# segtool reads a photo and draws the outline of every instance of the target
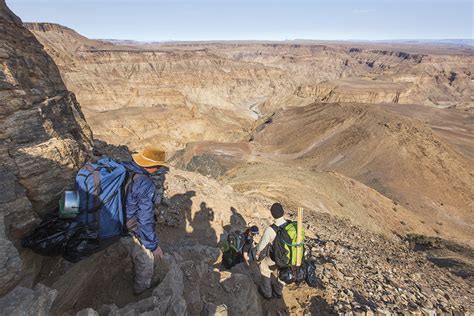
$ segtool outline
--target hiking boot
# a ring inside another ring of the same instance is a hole
[[[277,298],[281,298],[282,296],[283,289],[284,285],[277,279],[273,279],[271,284],[272,292],[273,297]]]
[[[270,278],[265,277],[264,276],[261,284],[259,287],[259,291],[262,295],[263,297],[267,299],[271,299],[272,297],[272,287]]]

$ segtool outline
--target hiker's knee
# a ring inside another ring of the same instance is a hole
[[[137,264],[144,267],[153,267],[154,265],[154,257],[151,251],[147,249],[142,246],[135,248],[135,252],[133,256],[136,263]]]
[[[142,253],[134,258],[135,272],[135,283],[142,284],[149,286],[152,280],[154,271],[154,263],[153,256],[150,257],[146,252],[142,252]]]

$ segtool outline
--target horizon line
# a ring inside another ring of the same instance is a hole
[[[153,44],[166,43],[189,42],[240,42],[296,42],[300,41],[315,42],[349,42],[356,43],[360,42],[387,43],[397,43],[401,44],[411,42],[418,42],[418,44],[452,45],[457,46],[463,46],[474,47],[474,39],[470,38],[448,38],[444,37],[436,38],[402,38],[386,39],[388,38],[374,39],[348,38],[342,39],[328,39],[306,38],[267,39],[254,39],[250,38],[246,39],[172,39],[161,40],[159,39],[147,40],[140,40],[128,38],[103,38],[89,37],[74,28],[55,22],[43,22],[22,21],[23,24],[48,24],[57,25],[61,27],[69,29],[78,34],[92,40],[105,41],[113,41],[134,42],[138,44]]]

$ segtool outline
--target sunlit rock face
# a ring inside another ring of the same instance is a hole
[[[88,121],[96,137],[115,144],[126,144],[135,149],[150,144],[163,146],[168,149],[180,149],[190,142],[203,141],[236,141],[246,138],[254,120],[273,113],[276,109],[309,104],[314,101],[323,102],[393,103],[420,104],[435,107],[471,107],[472,84],[470,79],[472,56],[459,54],[448,55],[446,50],[416,52],[419,48],[397,47],[382,49],[368,45],[359,49],[346,44],[329,44],[213,43],[115,44],[86,38],[64,26],[46,23],[27,23],[30,29],[57,63],[67,87],[76,94]],[[407,54],[403,49],[415,52]]]

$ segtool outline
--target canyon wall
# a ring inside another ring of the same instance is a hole
[[[314,102],[343,102],[420,104],[436,107],[472,107],[472,55],[432,53],[409,53],[371,48],[354,48],[343,44],[233,43],[176,43],[115,45],[108,42],[90,40],[65,27],[55,24],[32,24],[26,24],[58,64],[67,87],[76,93],[87,119],[97,137],[116,144],[126,144],[135,149],[145,144],[160,145],[172,150],[183,148],[186,143],[204,140],[213,141],[237,141],[246,139],[255,119],[269,115],[279,108],[304,105]]]
[[[82,166],[91,147],[92,135],[73,93],[67,90],[53,61],[33,35],[22,26],[22,21],[10,11],[2,0],[0,6],[0,122],[2,128],[0,132],[0,180],[2,192],[0,196],[0,235],[2,244],[0,258],[0,295],[12,287],[22,275],[22,264],[17,251],[7,239],[18,240],[38,222],[38,216],[55,206],[59,195],[65,187],[71,185],[75,170]]]

